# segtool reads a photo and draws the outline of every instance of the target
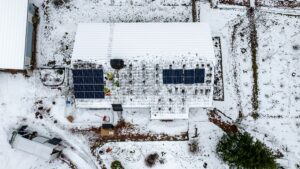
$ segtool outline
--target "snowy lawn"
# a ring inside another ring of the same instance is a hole
[[[289,16],[270,13],[272,12],[281,13],[282,9],[271,8],[269,12],[256,11],[256,20],[258,36],[258,56],[257,63],[259,67],[259,112],[260,116],[256,122],[250,117],[243,120],[241,126],[255,137],[261,140],[273,149],[281,151],[287,161],[286,168],[294,168],[300,157],[300,150],[299,146],[300,136],[299,130],[300,122],[298,118],[300,114],[299,99],[300,76],[297,70],[300,64],[299,58],[300,32],[299,16]],[[76,164],[80,168],[99,168],[98,162],[90,151],[90,143],[87,137],[69,132],[72,127],[90,127],[81,121],[97,125],[98,112],[88,116],[84,116],[85,111],[75,119],[76,125],[66,121],[64,87],[59,90],[44,86],[41,81],[39,72],[35,71],[29,79],[20,74],[14,75],[0,72],[0,139],[0,162],[3,168],[68,168],[68,166],[57,160],[49,163],[38,158],[11,148],[8,142],[11,130],[18,127],[22,124],[27,124],[44,136],[59,136],[68,142],[74,149],[68,149],[67,154]],[[48,66],[68,66],[72,51],[76,27],[79,22],[190,22],[192,19],[190,2],[185,0],[178,1],[170,0],[149,1],[105,0],[73,0],[60,7],[56,7],[49,1],[34,0],[39,9],[40,19],[40,24],[38,28],[38,41],[37,58],[39,67]],[[164,164],[157,163],[153,168],[201,168],[205,165],[209,168],[229,168],[217,156],[215,152],[215,145],[224,132],[207,120],[206,109],[191,111],[189,121],[162,122],[149,120],[149,115],[142,112],[129,111],[124,113],[125,120],[137,126],[141,132],[151,132],[175,134],[189,130],[189,138],[199,141],[200,151],[196,154],[190,153],[188,149],[189,141],[177,142],[122,142],[108,143],[97,149],[97,153],[108,148],[112,150],[100,156],[108,167],[111,161],[116,159],[121,161],[125,168],[147,168],[144,162],[145,156],[156,151],[164,160]],[[252,85],[251,55],[249,44],[249,24],[245,7],[228,6],[223,5],[216,9],[211,9],[208,2],[202,1],[198,3],[200,11],[200,21],[209,23],[212,28],[212,34],[221,38],[224,88],[224,101],[214,101],[214,106],[222,111],[233,119],[237,119],[239,111],[248,116],[253,111],[251,103]],[[83,116],[87,118],[80,121]],[[197,138],[191,138],[198,134]]]

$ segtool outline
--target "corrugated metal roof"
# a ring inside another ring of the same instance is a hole
[[[110,58],[124,58],[128,57],[131,58],[136,56],[153,56],[164,57],[164,59],[173,59],[178,56],[194,56],[207,60],[214,61],[215,59],[213,48],[212,39],[209,25],[205,23],[117,23],[113,24],[103,23],[82,23],[78,25],[72,60],[106,60]]]
[[[25,44],[26,34],[27,14],[28,0],[0,0],[0,69],[24,69]]]
[[[53,145],[46,145],[38,142],[32,141],[22,137],[23,136],[17,135],[16,134],[13,144],[12,144],[14,148],[18,149],[31,154],[42,158],[47,160],[51,160],[51,155],[53,151]]]

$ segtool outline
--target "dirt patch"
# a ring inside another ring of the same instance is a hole
[[[193,22],[197,22],[197,13],[196,4],[196,0],[192,0],[192,18]]]
[[[257,49],[258,45],[257,38],[257,33],[255,19],[255,11],[253,8],[249,8],[247,13],[248,19],[249,17],[250,29],[250,43],[251,51],[252,69],[253,84],[252,93],[252,98],[251,98],[253,110],[252,116],[254,119],[258,118],[258,111],[257,113],[259,106],[258,95],[259,91],[258,86],[258,74],[257,55]]]
[[[124,121],[120,121],[113,130],[114,130],[114,135],[110,136],[102,136],[100,135],[101,129],[101,127],[97,128],[93,127],[94,128],[82,129],[72,129],[71,131],[75,133],[80,133],[82,134],[91,136],[91,149],[93,150],[104,143],[110,141],[185,141],[189,139],[188,134],[188,132],[184,132],[178,135],[170,135],[162,133],[161,134],[147,133],[142,133],[130,123]]]
[[[51,108],[47,106],[44,105],[43,100],[38,100],[34,103],[35,117],[37,119],[43,119],[45,115],[46,116],[49,116],[50,114]]]
[[[59,160],[60,160],[65,163],[72,169],[78,169],[78,168],[70,159],[65,156],[66,155],[61,154],[60,158],[59,156]]]
[[[31,64],[31,68],[32,70],[36,69],[37,65],[36,50],[37,52],[37,35],[38,25],[40,20],[39,15],[39,8],[35,7],[35,13],[33,17],[32,18],[33,27],[32,40],[32,53]]]
[[[223,113],[219,110],[215,109],[214,110],[210,110],[208,113],[209,121],[213,123],[219,127],[225,132],[229,134],[233,134],[239,132],[238,128],[234,123],[231,118],[228,117]]]
[[[65,79],[65,69],[63,68],[41,68],[43,69],[39,69],[40,78],[44,86],[53,87],[58,87],[62,85],[64,83]]]
[[[250,4],[250,0],[220,0],[219,3],[223,4],[234,5],[245,6],[249,6]]]
[[[233,54],[233,70],[234,86],[236,94],[238,98],[237,102],[237,106],[239,110],[239,116],[241,117],[244,115],[240,112],[242,112],[242,104],[240,91],[239,80],[239,72],[237,67],[238,65],[236,60],[238,56],[239,55],[235,53],[235,49],[236,37],[239,35],[237,34],[241,26],[244,22],[244,19],[240,19],[238,22],[233,25],[233,29],[231,37],[231,50]]]
[[[293,1],[289,0],[268,0],[270,1],[262,0],[256,0],[255,3],[256,6],[272,7],[276,7],[291,8],[299,8],[300,6],[300,2],[296,0]]]

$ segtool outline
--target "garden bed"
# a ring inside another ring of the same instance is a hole
[[[213,100],[218,101],[224,101],[224,91],[223,74],[222,57],[221,45],[221,41],[220,37],[213,37],[214,49],[215,54],[216,58],[216,63],[214,71],[214,87],[213,96]]]

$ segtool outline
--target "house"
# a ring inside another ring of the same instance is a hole
[[[0,0],[0,69],[10,69],[21,70],[30,68],[33,48],[33,27],[32,18],[34,15],[36,10],[33,4],[29,3],[28,0]]]
[[[113,105],[121,104],[123,109],[132,108],[138,108],[149,112],[152,119],[168,120],[179,119],[187,119],[191,108],[212,107],[212,102],[215,58],[211,34],[209,25],[205,23],[97,23],[83,23],[78,25],[72,58],[72,65],[73,87],[76,107],[81,108],[106,109],[113,109]]]
[[[10,145],[11,143],[12,148],[31,154],[44,159],[47,160],[52,160],[59,157],[61,154],[64,148],[61,144],[62,139],[58,138],[52,138],[52,139],[38,135],[37,132],[30,132],[27,130],[27,126],[22,126],[18,131],[14,131],[10,140]]]

